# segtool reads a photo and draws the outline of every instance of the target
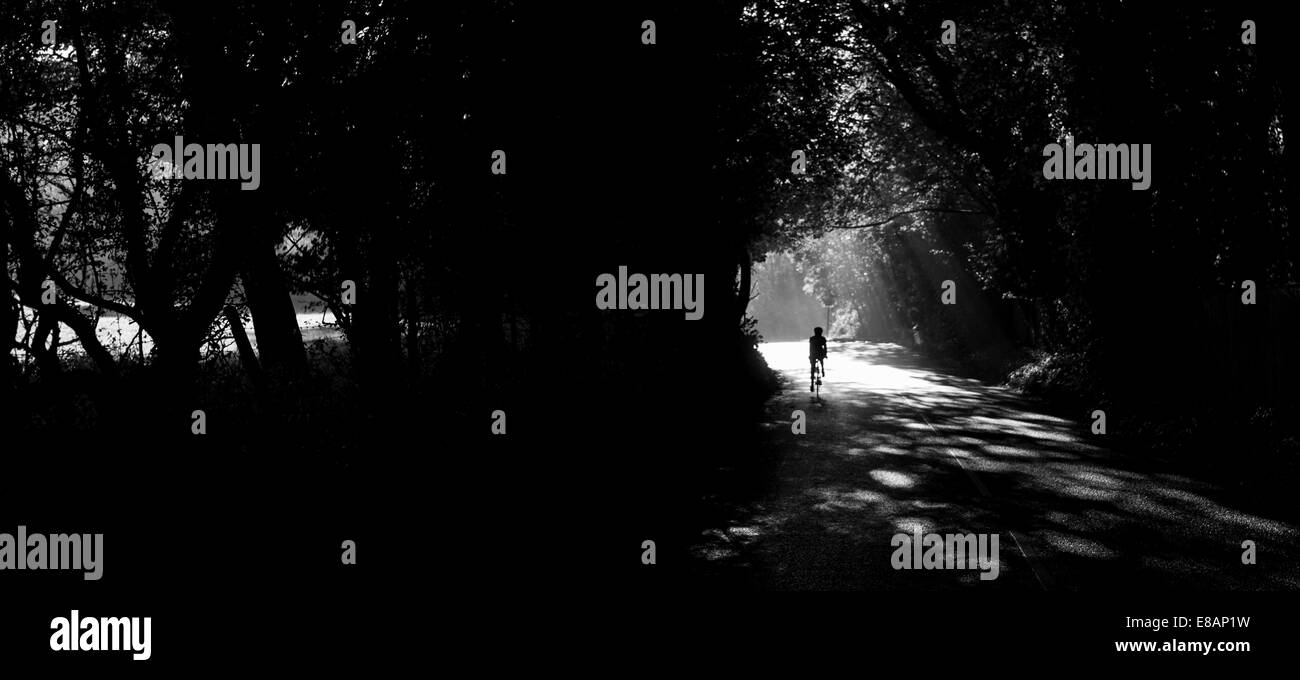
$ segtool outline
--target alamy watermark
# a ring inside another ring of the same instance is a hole
[[[49,622],[51,630],[50,649],[56,651],[133,651],[133,660],[148,660],[151,656],[151,617],[110,617],[106,618],[80,617],[79,610],[72,609],[69,617],[56,617]]]
[[[1075,145],[1073,137],[1067,136],[1064,145],[1053,143],[1044,146],[1043,155],[1047,158],[1043,167],[1043,176],[1047,179],[1109,179],[1132,180],[1132,190],[1147,190],[1151,183],[1151,144],[1092,144],[1084,143]]]
[[[0,570],[82,570],[84,580],[98,580],[102,577],[103,561],[103,534],[52,534],[48,536],[38,533],[27,534],[26,526],[17,526],[17,536],[0,532]]]
[[[921,527],[916,527],[912,535],[901,533],[893,535],[890,545],[896,548],[891,557],[891,565],[895,570],[908,569],[963,569],[980,570],[980,580],[995,580],[1000,573],[999,534],[952,534],[942,535],[933,533],[922,535]]]
[[[613,274],[602,274],[597,277],[596,284],[599,288],[596,298],[596,308],[602,310],[686,310],[686,320],[700,320],[704,313],[704,274],[652,274],[648,276],[637,273],[628,275],[627,266],[619,266],[617,279]]]
[[[161,179],[169,177],[176,179],[241,179],[240,190],[257,190],[260,185],[260,144],[185,144],[183,136],[177,135],[174,139],[174,144],[161,143],[154,146],[150,156],[158,162],[157,176]]]

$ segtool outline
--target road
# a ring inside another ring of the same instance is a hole
[[[1104,435],[1092,435],[1081,417],[1074,422],[1045,413],[1010,390],[942,373],[902,346],[867,343],[832,343],[820,404],[809,394],[806,342],[766,343],[761,349],[770,366],[788,379],[783,391],[769,402],[763,454],[773,461],[765,493],[729,508],[693,549],[698,561],[717,573],[742,574],[745,582],[764,589],[869,590],[975,588],[1066,591],[1126,589],[1231,590],[1293,590],[1300,587],[1300,532],[1295,524],[1243,509],[1240,495],[1157,462],[1108,450]],[[998,577],[981,579],[979,569],[894,569],[895,534],[913,535],[918,528],[925,534],[998,534]],[[1257,565],[1242,564],[1242,542],[1255,541]],[[806,414],[806,435],[790,432],[796,409]]]

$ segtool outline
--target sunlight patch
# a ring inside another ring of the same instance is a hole
[[[886,470],[872,470],[869,474],[877,482],[885,486],[893,488],[908,488],[914,486],[915,482],[910,476],[899,472]]]
[[[996,456],[1027,457],[1032,457],[1036,453],[1031,449],[1004,445],[988,444],[983,447],[985,452]]]
[[[1067,486],[1058,490],[1062,493],[1080,499],[1095,501],[1110,501],[1115,499],[1118,494],[1115,490],[1107,488],[1099,488],[1084,486]]]
[[[1116,553],[1100,543],[1079,537],[1052,532],[1047,532],[1044,536],[1047,542],[1053,546],[1065,552],[1080,556],[1096,559],[1114,559]]]
[[[911,518],[901,518],[894,524],[899,532],[910,534],[918,532],[925,534],[927,526],[934,526],[935,523],[925,518],[909,517]]]
[[[1297,529],[1279,522],[1221,507],[1217,507],[1209,514],[1217,520],[1235,524],[1255,532],[1262,532],[1267,535],[1280,538],[1291,538],[1297,534]]]
[[[824,511],[847,510],[859,510],[870,504],[877,504],[885,501],[886,497],[880,493],[864,489],[855,490],[846,492],[835,489],[822,488],[808,491],[809,495],[821,498],[823,501],[813,506],[815,510]]]
[[[1122,482],[1110,476],[1101,473],[1084,470],[1073,474],[1074,478],[1079,480],[1099,487],[1112,488],[1117,488],[1122,486]]]
[[[862,489],[844,494],[845,498],[864,503],[876,503],[882,501],[884,498],[883,494],[868,490]]]

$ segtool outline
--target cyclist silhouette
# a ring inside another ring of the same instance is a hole
[[[811,375],[810,382],[810,391],[814,390],[816,385],[819,381],[817,374],[817,365],[820,360],[821,364],[821,373],[825,375],[825,359],[827,355],[827,341],[823,334],[823,329],[820,327],[814,327],[814,335],[809,337],[809,351],[810,371]]]

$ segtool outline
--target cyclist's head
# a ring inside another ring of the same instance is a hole
[[[823,328],[821,327],[815,327],[814,330],[814,334],[817,336],[821,336],[823,333]]]

